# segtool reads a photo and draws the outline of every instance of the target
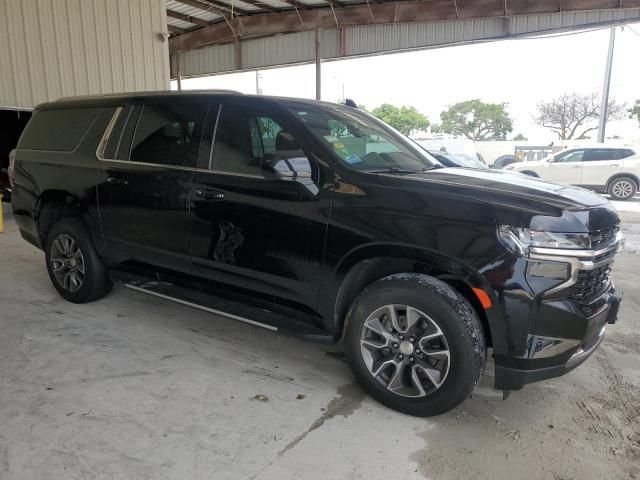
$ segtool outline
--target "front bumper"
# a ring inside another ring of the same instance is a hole
[[[530,336],[529,348],[526,356],[518,358],[495,356],[495,388],[502,390],[517,390],[530,383],[563,375],[574,369],[588,359],[597,349],[604,338],[605,326],[616,322],[621,299],[621,295],[612,289],[605,308],[591,318],[581,318],[563,309],[561,305],[549,307],[547,313],[551,314],[555,309],[555,318],[551,319],[556,323],[573,323],[580,322],[583,326],[581,339],[544,336],[534,335]]]

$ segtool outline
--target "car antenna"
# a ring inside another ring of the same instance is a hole
[[[358,106],[354,100],[350,99],[345,99],[344,102],[345,105],[350,107],[357,108],[358,108]]]

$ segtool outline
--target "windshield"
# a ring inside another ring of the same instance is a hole
[[[439,166],[438,162],[428,153],[415,148],[403,135],[373,118],[356,109],[326,106],[318,107],[303,105],[293,105],[288,107],[307,127],[313,135],[328,146],[343,162],[356,169],[364,171],[385,171],[401,173],[420,172]]]

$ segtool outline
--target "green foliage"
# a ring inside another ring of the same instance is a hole
[[[505,103],[497,104],[484,103],[478,99],[473,99],[457,103],[441,113],[440,117],[442,122],[438,130],[445,133],[456,135],[462,135],[469,139],[476,141],[481,140],[505,140],[507,134],[513,130],[512,122],[507,111]]]
[[[634,104],[631,108],[627,110],[629,114],[629,118],[635,118],[639,123],[640,125],[640,99],[636,100]]]
[[[426,116],[417,111],[415,107],[409,107],[405,106],[399,107],[389,104],[383,104],[371,111],[372,114],[402,133],[407,136],[416,131],[424,131],[429,127],[430,123]]]
[[[521,133],[519,133],[513,137],[513,141],[527,141],[528,139]]]

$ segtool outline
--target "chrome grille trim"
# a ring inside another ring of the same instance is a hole
[[[624,247],[624,237],[620,231],[617,231],[613,242],[606,247],[598,250],[577,250],[531,247],[529,257],[532,260],[537,260],[557,262],[569,264],[570,268],[570,275],[568,280],[544,292],[544,296],[548,296],[566,289],[577,283],[581,272],[594,270],[612,263],[615,257]]]

